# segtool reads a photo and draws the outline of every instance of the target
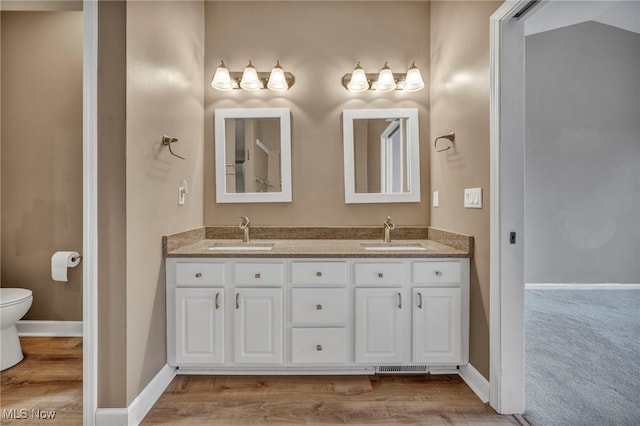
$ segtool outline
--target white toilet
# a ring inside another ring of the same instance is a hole
[[[4,370],[18,363],[23,359],[23,355],[16,327],[16,323],[25,315],[31,306],[33,300],[32,291],[27,289],[17,288],[0,288],[0,356],[0,370]]]

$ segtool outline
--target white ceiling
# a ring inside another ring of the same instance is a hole
[[[588,1],[566,0],[553,0],[545,3],[532,12],[525,22],[525,36],[576,24],[587,21],[595,21],[640,34],[640,0],[612,0]]]

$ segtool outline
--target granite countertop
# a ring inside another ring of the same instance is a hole
[[[406,228],[392,236],[391,243],[383,243],[382,238],[378,238],[379,228],[350,228],[348,233],[336,232],[336,228],[300,228],[297,233],[295,228],[272,228],[252,229],[252,234],[261,236],[248,243],[242,243],[242,238],[236,227],[207,227],[163,237],[163,253],[166,258],[184,258],[188,257],[215,258],[342,258],[435,258],[446,257],[471,258],[473,253],[473,237],[425,227],[417,228]],[[365,249],[364,246],[382,248],[374,250]],[[397,249],[403,247],[417,247],[414,249]]]

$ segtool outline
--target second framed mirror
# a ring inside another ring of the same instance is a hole
[[[420,175],[418,109],[411,109],[378,109],[344,110],[343,115],[345,194],[345,203],[387,203],[420,202]]]

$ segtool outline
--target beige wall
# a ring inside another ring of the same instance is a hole
[[[99,3],[98,20],[99,31],[98,50],[99,58],[98,81],[98,251],[100,257],[98,265],[98,301],[99,305],[98,356],[98,406],[102,408],[126,406],[126,375],[128,370],[126,362],[127,304],[126,263],[127,259],[126,242],[126,62],[126,3],[122,1],[103,1]]]
[[[377,72],[386,60],[395,72],[405,72],[414,60],[421,69],[425,80],[429,79],[429,2],[305,2],[206,2],[205,97],[205,188],[205,225],[237,225],[236,215],[249,215],[253,223],[261,225],[380,225],[389,214],[399,226],[410,224],[429,225],[429,150],[429,89],[414,93],[395,92],[384,94],[370,92],[358,94],[348,92],[341,85],[341,77],[352,70],[358,60],[370,72]],[[290,107],[292,115],[292,156],[293,202],[266,204],[216,204],[213,138],[213,113],[215,108],[237,108],[242,107]],[[422,203],[345,205],[344,200],[342,125],[341,111],[346,108],[419,108],[421,144]],[[243,69],[250,58],[259,71],[269,71],[278,58],[284,69],[293,73],[296,79],[295,85],[286,93],[236,91],[220,92],[210,88],[209,83],[222,58],[232,71]]]
[[[82,321],[82,265],[69,270],[69,280],[66,284],[53,282],[50,274],[50,260],[53,253],[59,250],[82,251],[82,12],[2,12],[2,191],[2,237],[2,286],[28,288],[34,292],[33,306],[23,319]]]
[[[452,130],[457,133],[454,148],[436,154],[431,146],[431,191],[439,191],[440,208],[431,208],[431,226],[475,236],[475,254],[471,264],[470,362],[484,377],[489,378],[489,229],[490,225],[489,206],[490,161],[489,156],[489,16],[500,6],[501,2],[432,2],[431,7],[431,53],[432,57],[431,92],[431,140]],[[483,209],[464,209],[463,204],[464,188],[483,187]]]
[[[126,121],[126,262],[127,371],[126,404],[130,403],[166,363],[165,272],[161,249],[161,236],[203,225],[203,107],[204,9],[203,2],[137,1],[127,3],[126,46],[127,76]],[[160,145],[163,133],[180,139],[172,148],[187,159],[183,160],[171,156],[167,148]],[[178,184],[184,178],[190,187],[185,206],[178,206]]]

